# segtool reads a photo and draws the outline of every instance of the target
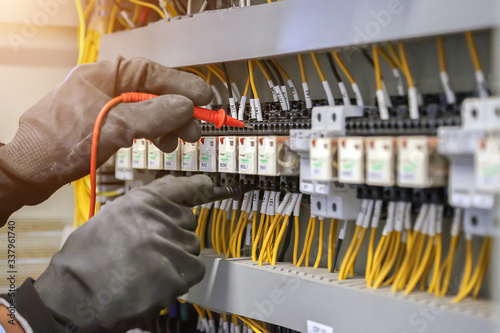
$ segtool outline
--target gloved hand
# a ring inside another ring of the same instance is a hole
[[[200,127],[197,121],[192,119],[194,109],[192,105],[207,105],[212,98],[212,92],[209,86],[200,78],[194,75],[168,68],[147,60],[138,58],[129,60],[120,58],[115,62],[103,62],[78,66],[70,74],[65,81],[20,117],[20,126],[12,142],[0,147],[0,227],[4,224],[9,215],[24,205],[38,204],[46,199],[61,186],[89,174],[92,132],[95,120],[99,111],[108,101],[124,92],[146,92],[164,96],[137,103],[123,103],[113,108],[103,122],[100,133],[97,164],[101,165],[115,153],[119,148],[131,146],[134,138],[144,138],[153,140],[156,146],[166,152],[173,151],[177,145],[178,137],[191,142],[198,140],[200,136]]]
[[[191,177],[179,178],[168,176],[157,180],[146,186],[135,189],[103,207],[96,216],[72,233],[60,251],[54,255],[48,268],[35,283],[35,287],[45,305],[59,318],[75,323],[86,332],[94,332],[96,327],[113,328],[112,332],[125,332],[129,322],[150,316],[170,305],[175,298],[187,292],[189,288],[200,281],[204,274],[204,267],[197,257],[200,250],[199,240],[194,232],[198,223],[189,207],[209,201],[213,188],[212,182],[208,176],[199,175]]]

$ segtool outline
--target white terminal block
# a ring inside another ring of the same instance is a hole
[[[314,181],[332,181],[336,179],[338,175],[337,160],[337,140],[329,138],[317,138],[311,140],[310,147],[310,159],[311,179]]]
[[[218,168],[219,172],[228,173],[238,173],[238,137],[232,136],[227,137],[219,137],[218,142],[218,151],[219,149],[218,158]]]
[[[334,132],[337,135],[345,135],[346,119],[352,117],[363,117],[363,111],[366,107],[350,105],[343,105],[341,106],[324,106],[314,107],[312,111],[312,130],[326,130]]]
[[[134,139],[132,147],[132,167],[135,169],[147,169],[147,140],[145,139]]]
[[[173,152],[169,153],[164,153],[164,170],[168,170],[175,171],[181,170],[181,144],[180,139],[176,148]]]
[[[492,237],[499,236],[500,234],[498,226],[498,221],[499,217],[496,213],[495,209],[484,210],[482,209],[471,208],[465,209],[464,220],[464,232],[472,234],[478,236],[488,236]]]
[[[115,168],[132,168],[132,147],[127,147],[129,148],[121,148],[117,151],[116,156]]]
[[[311,215],[325,217],[327,213],[326,209],[327,205],[327,201],[326,203],[327,197],[325,196],[311,195],[311,199],[310,197],[311,203]]]
[[[363,184],[365,181],[365,159],[364,138],[360,137],[347,137],[345,138],[340,138],[338,142],[338,178],[340,182],[351,184]]]
[[[332,191],[334,194],[328,196],[326,200],[326,213],[325,217],[339,219],[347,220],[351,220],[356,219],[361,209],[361,200],[356,197],[356,188],[351,188],[349,185],[341,187],[342,186],[336,186]]]
[[[500,107],[500,97],[491,97],[489,98],[473,98],[465,100],[462,105],[462,128],[465,130],[474,130],[474,129],[490,131],[491,130],[496,130],[500,129],[500,112],[498,111]]]
[[[198,142],[192,143],[181,140],[181,171],[198,171],[198,153],[199,155],[198,146],[199,148]]]
[[[366,184],[374,186],[391,186],[395,185],[396,177],[395,164],[396,158],[395,139],[391,137],[372,137],[366,139],[366,143],[365,147],[366,151]]]
[[[255,135],[251,137],[240,137],[238,145],[238,169],[240,174],[258,175],[257,167],[258,152],[258,139]]]
[[[299,175],[300,157],[290,149],[290,137],[267,136],[258,137],[258,174],[264,176]]]
[[[408,187],[423,188],[441,186],[445,185],[447,181],[447,160],[442,156],[437,153],[436,148],[437,142],[436,138],[420,136],[415,136],[411,137],[402,137],[398,138],[398,166],[397,185],[403,187]]]
[[[152,141],[148,140],[148,166],[147,168],[151,170],[163,170],[164,168],[164,153],[154,145]]]
[[[202,137],[199,141],[199,171],[206,172],[217,172],[218,159],[217,146],[217,137]]]

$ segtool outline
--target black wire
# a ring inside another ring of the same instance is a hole
[[[271,67],[275,74],[275,77],[277,77],[278,81],[281,86],[284,86],[285,84],[282,76],[278,69],[272,61],[268,60],[267,59],[266,63]]]
[[[269,67],[266,62],[267,61],[261,61],[262,64],[264,68],[269,74],[272,82],[273,82],[273,86],[274,86],[279,83],[278,82],[274,75],[271,71]]]
[[[370,64],[373,68],[374,67],[374,63],[373,60],[366,49],[362,49],[362,53],[363,55]]]
[[[332,269],[333,269],[333,272],[335,272],[337,262],[341,246],[343,240],[339,238],[336,245],[334,257]]]
[[[225,63],[222,63],[222,67],[225,77],[227,85],[228,94],[229,98],[233,98],[231,83],[228,71],[226,66]]]
[[[332,54],[328,52],[329,53],[326,53],[328,60],[329,63],[332,71],[334,75],[337,82],[343,82],[341,77],[334,63],[334,60]]]

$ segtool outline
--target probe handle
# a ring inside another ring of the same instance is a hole
[[[229,199],[229,198],[238,199],[244,196],[245,193],[253,190],[256,189],[256,185],[237,185],[239,186],[229,187],[216,187],[214,188],[212,198],[211,196],[211,201],[215,201]]]

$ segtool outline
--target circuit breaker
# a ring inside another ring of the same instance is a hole
[[[181,171],[198,171],[198,157],[199,153],[198,148],[198,142],[191,143],[181,140]]]
[[[238,173],[238,137],[234,136],[228,136],[226,137],[219,137],[218,144],[219,153],[218,160],[218,169],[220,172],[233,173]]]
[[[134,139],[132,147],[132,167],[135,169],[147,169],[148,153],[148,144],[146,139]]]
[[[240,137],[238,141],[239,142],[238,146],[239,174],[258,175],[257,167],[258,153],[257,155],[258,143],[258,138],[255,136],[248,136],[246,137]]]
[[[153,142],[148,140],[148,166],[147,168],[151,170],[163,170],[164,168],[164,153],[159,149],[155,146]]]
[[[199,171],[206,172],[217,172],[218,159],[217,148],[218,147],[217,142],[217,137],[202,137],[199,142],[199,151],[200,155],[199,160]]]

